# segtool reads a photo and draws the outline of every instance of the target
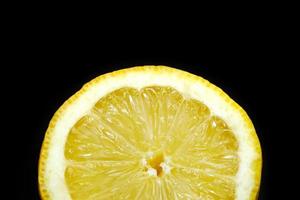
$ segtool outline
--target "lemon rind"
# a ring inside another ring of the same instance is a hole
[[[39,175],[38,179],[39,183],[39,189],[42,199],[46,200],[51,199],[51,192],[48,191],[47,178],[45,175],[46,165],[49,153],[50,145],[54,133],[54,129],[61,117],[70,106],[81,97],[95,85],[99,84],[105,80],[109,79],[113,77],[122,77],[127,75],[127,74],[140,72],[145,73],[153,73],[158,76],[162,73],[166,73],[175,74],[183,79],[187,79],[192,82],[195,81],[207,87],[216,93],[226,102],[231,105],[231,108],[238,112],[245,123],[249,131],[249,137],[253,141],[250,141],[253,149],[256,154],[256,158],[251,161],[252,177],[253,182],[252,187],[249,198],[245,197],[237,197],[237,199],[247,199],[252,200],[256,199],[259,190],[260,182],[260,177],[262,166],[262,156],[260,144],[258,139],[253,125],[250,119],[244,110],[225,93],[221,89],[210,83],[206,80],[198,76],[176,69],[164,66],[141,66],[139,67],[134,67],[125,69],[102,75],[94,79],[83,86],[81,90],[76,93],[63,104],[56,112],[50,122],[42,145],[39,162]]]

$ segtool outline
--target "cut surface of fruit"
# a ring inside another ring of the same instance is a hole
[[[146,66],[126,69],[100,76],[87,84],[58,110],[51,121],[44,140],[41,152],[39,167],[39,182],[42,199],[72,199],[76,200],[113,199],[195,199],[209,200],[228,199],[248,200],[256,199],[260,183],[261,163],[261,149],[253,125],[244,111],[222,91],[207,81],[201,78],[180,70],[162,66]]]

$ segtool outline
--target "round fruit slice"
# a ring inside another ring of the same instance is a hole
[[[172,199],[231,200],[256,200],[259,187],[262,161],[260,145],[253,126],[245,111],[232,100],[221,90],[202,78],[183,71],[163,66],[145,66],[125,69],[100,76],[88,83],[78,92],[63,104],[55,114],[49,125],[42,147],[39,165],[39,180],[40,192],[43,199],[63,200],[134,199],[141,200],[145,199],[164,200]]]

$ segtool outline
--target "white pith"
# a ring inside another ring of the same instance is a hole
[[[51,199],[61,199],[66,200],[71,198],[66,187],[64,174],[66,163],[64,156],[64,147],[69,131],[80,118],[90,111],[90,110],[100,98],[117,89],[124,87],[130,87],[138,89],[149,86],[157,85],[162,86],[169,86],[174,88],[187,98],[192,98],[198,100],[207,105],[213,115],[221,117],[227,124],[231,128],[237,139],[239,144],[239,150],[238,154],[240,159],[240,164],[238,172],[236,176],[236,200],[246,200],[250,195],[255,183],[251,169],[252,162],[260,156],[253,150],[254,142],[250,135],[250,129],[245,122],[240,112],[235,109],[231,109],[232,105],[222,96],[218,94],[218,91],[212,89],[203,81],[192,80],[183,76],[181,71],[175,70],[160,70],[159,72],[150,68],[146,71],[135,70],[119,76],[112,76],[104,79],[92,85],[85,91],[61,113],[60,118],[57,122],[53,130],[53,135],[49,144],[49,148],[46,162],[45,175],[45,183]],[[155,173],[150,171],[149,173]]]

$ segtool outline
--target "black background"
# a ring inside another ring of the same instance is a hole
[[[147,37],[133,40],[111,36],[106,40],[106,36],[102,36],[102,41],[93,41],[77,42],[76,37],[65,41],[66,36],[57,41],[51,38],[36,40],[32,44],[31,40],[23,40],[15,50],[18,55],[11,59],[8,65],[8,71],[3,75],[13,77],[13,81],[7,83],[12,90],[6,91],[9,96],[8,100],[13,106],[9,116],[10,126],[13,133],[11,141],[17,142],[16,148],[7,144],[13,153],[12,162],[17,168],[9,188],[22,188],[10,194],[17,199],[39,199],[37,177],[39,152],[48,123],[54,113],[64,101],[81,88],[83,84],[100,75],[115,70],[138,65],[165,65],[181,69],[203,77],[221,88],[246,110],[253,122],[262,146],[263,156],[263,165],[262,180],[259,200],[275,199],[282,195],[289,196],[282,191],[286,185],[283,161],[287,163],[291,161],[290,156],[283,152],[294,147],[287,144],[289,132],[286,123],[290,121],[287,112],[291,103],[284,96],[291,97],[287,81],[296,81],[290,78],[292,66],[288,65],[285,60],[280,54],[276,45],[262,41],[252,41],[220,44],[210,43],[204,47],[202,41],[188,40],[188,36],[179,42],[177,38],[167,38],[155,43]]]

